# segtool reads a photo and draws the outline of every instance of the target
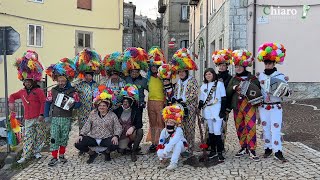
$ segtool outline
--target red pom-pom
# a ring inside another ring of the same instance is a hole
[[[204,143],[205,144],[200,144],[199,148],[200,146],[200,149],[207,149],[208,147],[208,145]]]
[[[158,151],[160,149],[164,149],[165,146],[162,144],[158,144],[156,150]]]

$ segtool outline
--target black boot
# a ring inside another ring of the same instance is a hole
[[[279,150],[280,151],[276,152],[274,158],[275,156],[275,160],[276,159],[283,162],[287,162],[287,161],[284,157],[281,151]]]
[[[111,153],[109,152],[105,152],[105,161],[111,161]]]
[[[88,165],[89,164],[93,163],[96,158],[98,155],[98,153],[94,152],[90,152],[93,153],[89,155],[89,159],[87,161]]]
[[[266,158],[270,157],[272,154],[272,150],[268,148],[266,150],[265,148],[265,152],[263,156],[265,158]]]
[[[209,153],[209,158],[213,158],[217,156],[217,153],[216,148],[217,148],[215,136],[214,134],[209,133],[209,140],[211,148],[210,155]]]
[[[141,141],[143,137],[143,130],[141,129],[137,129],[136,132],[136,136],[134,140],[132,151],[133,152],[135,152],[137,154],[139,150],[139,146]]]
[[[219,162],[224,162],[225,158],[224,158],[222,153],[223,149],[223,144],[222,140],[221,135],[215,135],[216,147],[217,145],[218,158]]]

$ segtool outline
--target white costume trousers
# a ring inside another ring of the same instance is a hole
[[[273,152],[282,151],[282,141],[281,137],[282,119],[282,114],[283,110],[278,108],[277,105],[273,105],[275,106],[269,110],[266,109],[267,104],[263,106],[265,107],[259,107],[259,109],[260,117],[263,128],[263,138],[265,143],[264,144],[264,149],[268,148],[273,150]]]
[[[180,141],[174,146],[173,151],[169,152],[166,154],[165,155],[164,149],[159,149],[157,152],[157,154],[160,160],[167,159],[167,158],[171,158],[171,163],[173,163],[177,164],[181,153],[185,151],[185,149],[184,145],[182,141]]]
[[[209,131],[210,134],[221,135],[222,129],[221,131],[222,127],[222,121],[223,121],[220,117],[217,121],[217,119],[209,119],[207,120]]]

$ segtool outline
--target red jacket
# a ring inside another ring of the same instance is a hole
[[[39,114],[44,114],[45,99],[46,101],[45,95],[42,89],[38,88],[33,88],[29,94],[28,94],[26,89],[22,89],[17,92],[10,95],[9,98],[9,103],[14,103],[16,99],[21,99],[23,104],[24,110],[24,119],[32,119],[37,118],[41,115]]]

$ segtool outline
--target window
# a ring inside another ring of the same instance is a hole
[[[204,27],[203,22],[203,3],[201,3],[200,10],[200,29]]]
[[[222,36],[219,40],[219,49],[223,49],[223,39]]]
[[[77,47],[80,48],[91,48],[92,46],[92,33],[90,32],[84,32],[80,31],[78,32],[77,33]]]
[[[212,14],[214,12],[215,8],[215,0],[210,0],[210,14]]]
[[[193,41],[193,37],[192,30],[193,32],[192,25],[191,23],[190,27],[190,31],[189,29],[190,36],[189,34],[190,38],[188,39],[190,39],[192,43]]]
[[[145,31],[142,31],[142,37],[146,36],[145,35]]]
[[[180,43],[180,48],[188,48],[189,44],[189,40],[182,40]]]
[[[90,0],[77,0],[77,8],[80,9],[88,10],[92,10],[92,1]]]
[[[181,8],[181,20],[184,21],[188,21],[189,19],[190,10],[190,6],[186,5],[182,5]]]
[[[28,31],[27,42],[28,42],[27,46],[42,47],[43,43],[43,26],[39,25],[37,25],[29,24],[28,27]]]
[[[36,3],[44,3],[44,0],[28,0]]]
[[[126,27],[130,27],[130,20],[126,18],[124,20],[124,26]]]

